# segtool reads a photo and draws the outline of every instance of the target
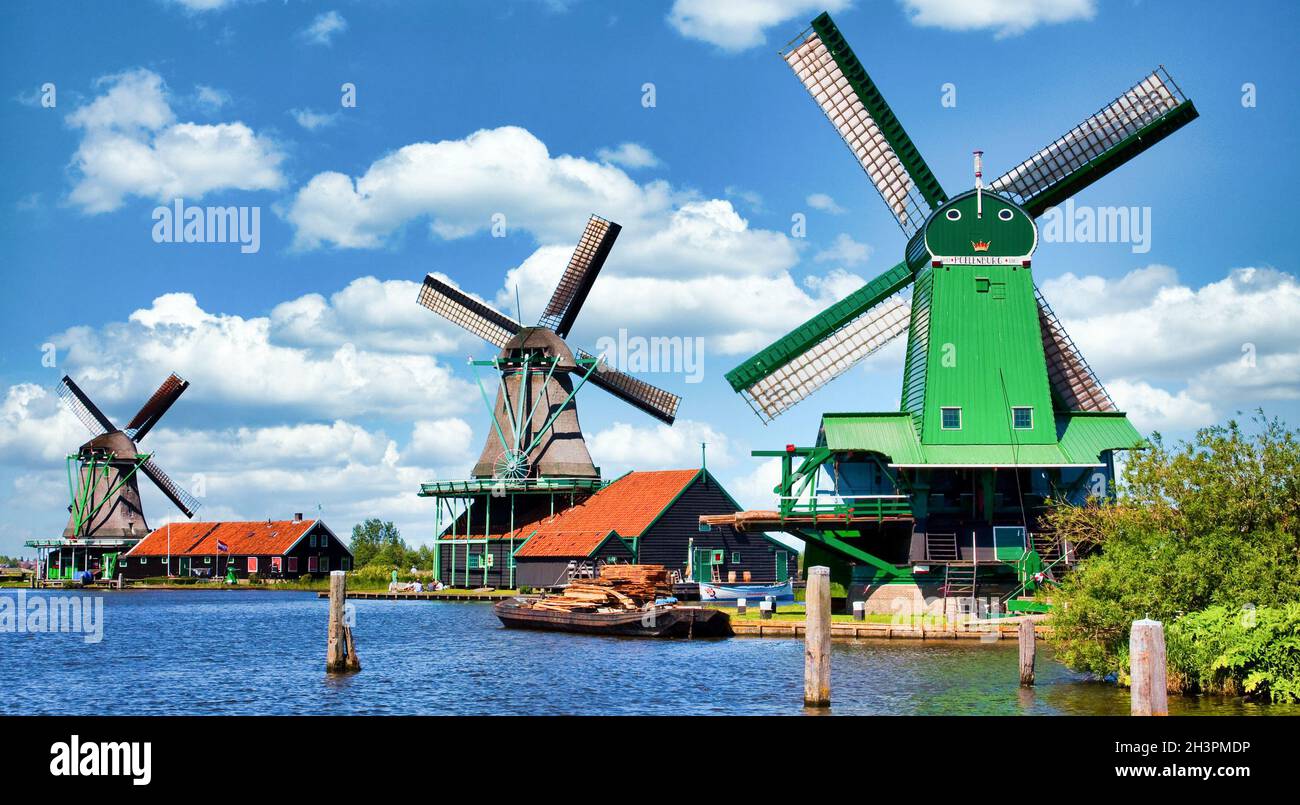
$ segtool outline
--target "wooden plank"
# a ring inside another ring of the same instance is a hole
[[[1130,641],[1131,713],[1135,716],[1168,716],[1167,689],[1166,649],[1162,622],[1144,619],[1132,622]]]
[[[1023,688],[1033,686],[1035,681],[1035,668],[1036,650],[1035,629],[1032,621],[1025,619],[1020,622],[1018,632],[1019,654],[1020,684]]]
[[[807,618],[805,628],[804,703],[806,707],[830,707],[831,602],[829,568],[824,566],[816,566],[808,569],[808,583],[806,595]]]

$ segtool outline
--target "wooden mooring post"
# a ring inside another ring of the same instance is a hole
[[[1029,687],[1034,685],[1035,677],[1036,644],[1035,624],[1030,620],[1026,618],[1020,621],[1018,631],[1020,684],[1023,687]]]
[[[806,618],[805,641],[804,702],[806,707],[830,707],[831,607],[829,568],[822,566],[816,566],[809,569],[806,591]]]
[[[1132,622],[1130,638],[1131,714],[1135,716],[1168,716],[1167,689],[1166,649],[1162,622],[1144,619]]]
[[[346,672],[353,672],[361,670],[361,665],[357,656],[351,630],[345,619],[346,583],[346,572],[339,570],[330,572],[329,618],[328,622],[326,671],[335,673]]]

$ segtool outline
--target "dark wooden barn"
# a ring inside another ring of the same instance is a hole
[[[122,557],[121,571],[126,579],[172,576],[224,577],[230,569],[239,579],[253,575],[265,579],[290,579],[308,575],[324,575],[333,570],[351,570],[353,557],[349,548],[321,520],[305,520],[299,514],[293,520],[277,521],[176,523],[156,529]]]
[[[679,573],[683,580],[766,583],[783,582],[798,570],[796,551],[765,534],[743,534],[726,525],[701,531],[700,515],[739,511],[741,507],[706,469],[630,472],[605,487],[585,501],[543,522],[514,553],[518,584],[524,586],[548,586],[564,582],[570,562],[595,566],[612,561],[662,565]]]

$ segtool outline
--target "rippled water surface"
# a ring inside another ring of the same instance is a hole
[[[360,674],[331,678],[323,672],[327,602],[310,593],[255,591],[131,591],[93,594],[104,598],[104,640],[88,646],[78,634],[0,634],[0,712],[61,714],[802,714],[802,640],[763,638],[688,641],[614,638],[504,630],[485,603],[356,600],[355,636],[364,669]],[[1018,689],[1015,643],[874,641],[835,644],[832,662],[834,714],[1092,714],[1128,712],[1127,691],[1085,680],[1039,654],[1038,686],[1030,692]],[[1228,700],[1171,700],[1175,712],[1284,712]]]

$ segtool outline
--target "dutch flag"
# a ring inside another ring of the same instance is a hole
[[[229,552],[229,548],[227,544],[220,540],[218,540],[216,545],[218,552]]]

